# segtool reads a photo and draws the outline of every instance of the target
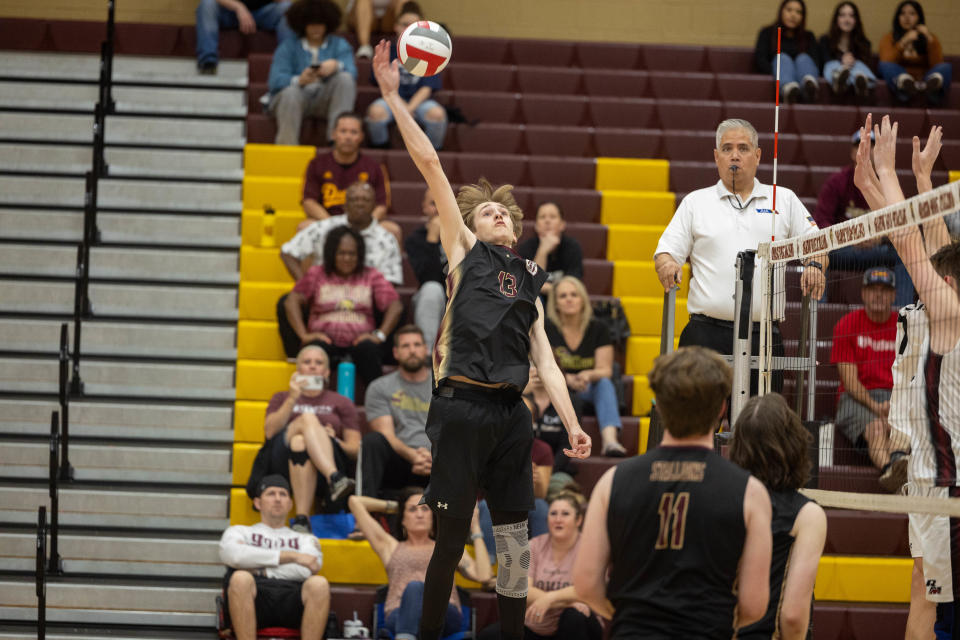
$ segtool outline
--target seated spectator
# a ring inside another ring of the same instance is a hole
[[[815,35],[805,28],[806,6],[803,0],[783,0],[779,7],[776,20],[773,24],[763,28],[758,34],[754,55],[755,67],[759,72],[771,74],[776,78],[777,64],[777,29],[781,28],[780,82],[782,99],[788,103],[795,103],[802,97],[808,102],[815,102],[818,94],[818,81],[820,65],[820,56]]]
[[[296,531],[311,532],[309,516],[313,510],[315,494],[324,497],[327,511],[340,511],[343,507],[342,500],[355,490],[355,481],[349,477],[353,463],[357,460],[361,439],[356,408],[349,399],[328,388],[329,364],[327,353],[319,346],[309,345],[301,349],[297,357],[297,370],[291,377],[288,390],[275,393],[268,404],[264,421],[265,446],[269,451],[269,473],[280,474],[292,482],[296,514],[292,526]]]
[[[905,481],[907,459],[899,455],[891,457],[888,416],[893,383],[891,369],[894,360],[898,313],[891,308],[894,298],[895,276],[889,269],[878,267],[865,271],[861,291],[864,307],[844,315],[834,328],[831,362],[836,364],[841,383],[838,393],[836,425],[857,449],[867,450],[874,465],[882,471],[881,486],[888,490],[899,489]]]
[[[297,283],[284,302],[285,320],[281,325],[281,336],[289,355],[291,346],[313,344],[321,345],[330,357],[330,367],[334,368],[344,356],[350,355],[355,365],[359,377],[366,385],[382,375],[381,346],[396,326],[402,312],[402,305],[395,289],[377,270],[364,266],[364,242],[361,235],[349,227],[338,227],[329,233],[325,242],[323,266],[312,266]],[[374,310],[382,311],[383,319],[379,327],[375,324]],[[303,313],[308,309],[308,322],[304,324]]]
[[[384,608],[386,628],[398,639],[412,639],[418,637],[426,572],[435,544],[436,527],[432,511],[428,505],[419,503],[422,497],[421,488],[412,488],[405,492],[398,502],[378,500],[364,496],[350,496],[348,503],[360,529],[383,564],[388,577],[388,591]],[[491,563],[484,544],[475,544],[476,560],[465,549],[457,570],[468,579],[484,583],[491,578]],[[458,595],[454,587],[451,594],[442,635],[446,636],[460,629],[462,614]],[[370,515],[371,511],[398,511],[402,512],[397,531],[392,536]],[[482,537],[475,508],[471,528],[471,540],[478,540]]]
[[[405,240],[404,247],[406,254],[420,286],[412,299],[414,322],[421,330],[426,341],[428,350],[431,351],[436,340],[446,304],[445,275],[446,256],[440,242],[440,222],[435,201],[428,187],[424,193],[422,204],[422,212],[426,219],[424,225],[412,231]]]
[[[567,275],[582,279],[583,275],[583,266],[582,249],[577,239],[565,235],[566,224],[562,210],[556,202],[543,202],[538,206],[534,226],[536,235],[520,243],[517,249],[518,254],[527,259],[534,261],[548,273],[548,279],[541,291],[542,295],[546,295],[560,278]]]
[[[619,441],[618,435],[622,425],[619,414],[619,405],[612,380],[614,352],[608,328],[599,320],[594,319],[588,295],[582,282],[571,276],[564,276],[553,287],[547,300],[545,329],[559,366],[564,373],[568,388],[577,400],[591,403],[595,409],[603,441],[602,455],[620,457],[626,455],[626,451]]]
[[[332,139],[334,124],[338,115],[353,110],[356,97],[356,70],[351,47],[344,39],[334,34],[339,25],[341,16],[339,7],[330,0],[297,0],[287,12],[287,22],[297,37],[281,41],[274,54],[269,73],[268,83],[270,95],[267,110],[276,118],[277,130],[275,144],[298,145],[303,117],[313,115],[325,117],[327,124],[327,140]]]
[[[854,3],[845,1],[838,4],[833,14],[828,33],[822,36],[820,40],[821,57],[823,61],[823,76],[830,84],[834,93],[839,96],[852,89],[860,99],[869,95],[876,83],[876,77],[870,68],[871,54],[871,43],[865,36],[858,8]]]
[[[365,266],[376,269],[390,282],[398,286],[403,283],[402,259],[398,240],[375,218],[375,189],[371,184],[361,181],[352,184],[346,189],[344,213],[323,219],[311,224],[298,232],[293,238],[282,246],[280,257],[288,271],[295,280],[299,280],[312,264],[322,263],[325,239],[330,230],[346,225],[363,236],[366,245]]]
[[[880,42],[878,70],[897,99],[902,102],[908,102],[916,93],[925,92],[928,102],[935,106],[940,104],[948,93],[952,75],[952,65],[944,61],[941,43],[925,24],[924,12],[918,1],[905,0],[898,5],[894,15],[892,32],[885,35]]]
[[[400,64],[399,69],[399,94],[416,121],[424,130],[434,148],[438,150],[442,148],[447,128],[447,117],[445,108],[433,99],[433,95],[442,89],[442,73],[423,77],[415,76]],[[394,117],[383,98],[378,98],[368,108],[366,116],[366,124],[372,147],[386,147],[389,143],[389,125],[394,122]],[[421,10],[416,2],[405,2],[395,23],[394,30],[398,38],[408,26],[423,19]],[[390,45],[390,60],[397,58],[397,46],[395,38]],[[371,71],[371,82],[376,83]]]
[[[578,552],[584,513],[584,498],[574,493],[562,493],[550,504],[548,518],[549,532],[531,539],[530,552],[529,587],[525,620],[525,639],[530,640],[554,639],[573,640],[600,640],[603,635],[601,623],[587,605],[579,600],[573,586],[572,575],[573,564]],[[492,625],[479,634],[480,640],[493,640],[499,637],[499,625]]]
[[[373,55],[373,49],[370,43],[372,32],[387,33],[393,31],[395,18],[399,13],[404,0],[348,0],[346,9],[348,16],[348,26],[356,33],[358,45],[357,52],[357,58],[371,59]]]
[[[851,163],[828,178],[821,188],[813,217],[819,228],[826,228],[869,212],[869,208],[862,194],[853,182],[857,150],[860,140],[860,131],[852,135]],[[914,290],[909,274],[892,245],[887,241],[880,238],[830,251],[829,257],[830,269],[861,271],[879,265],[890,267],[895,271],[897,287],[895,303],[899,308],[913,302]]]
[[[363,436],[360,482],[362,496],[382,497],[385,492],[395,492],[409,486],[426,487],[432,466],[431,443],[424,430],[433,390],[433,383],[426,347],[420,329],[414,325],[404,325],[395,334],[393,352],[399,366],[397,370],[374,380],[367,389],[365,395],[365,415],[371,430]]]
[[[252,526],[234,525],[224,530],[219,547],[220,559],[228,568],[224,581],[226,606],[229,613],[231,627],[237,640],[255,640],[257,628],[270,627],[300,628],[302,640],[321,640],[326,626],[330,605],[330,586],[325,577],[317,575],[323,559],[317,540],[312,535],[296,532],[286,526],[286,518],[291,507],[290,486],[280,475],[267,475],[258,485],[254,505],[261,514],[261,522]]]
[[[216,74],[218,65],[219,29],[239,29],[241,33],[249,35],[259,29],[276,32],[278,44],[286,40],[295,38],[284,16],[291,4],[290,0],[200,0],[196,12],[196,50],[198,71],[202,74]]]

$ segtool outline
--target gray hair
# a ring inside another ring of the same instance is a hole
[[[729,130],[738,129],[743,129],[747,131],[749,135],[751,144],[754,148],[758,147],[758,133],[751,123],[743,119],[728,119],[721,122],[718,126],[716,132],[716,147],[719,151],[722,136]]]

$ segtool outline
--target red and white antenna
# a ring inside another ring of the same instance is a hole
[[[774,134],[773,169],[773,197],[771,219],[771,242],[775,241],[775,236],[777,207],[776,203],[777,187],[778,149],[779,117],[780,95],[781,27],[777,27],[776,82],[775,107]]]

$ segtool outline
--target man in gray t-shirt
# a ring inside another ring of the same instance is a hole
[[[365,392],[365,414],[371,429],[362,439],[359,482],[361,495],[379,497],[383,491],[395,491],[408,486],[427,486],[432,464],[429,439],[424,431],[433,387],[426,346],[422,332],[416,325],[406,325],[396,331],[393,353],[400,367],[396,371],[374,380]]]

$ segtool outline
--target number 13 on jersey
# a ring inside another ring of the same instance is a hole
[[[662,494],[658,509],[659,521],[659,528],[655,546],[655,549],[682,549],[684,544],[686,517],[689,506],[690,494],[686,492],[675,493],[668,492]]]

